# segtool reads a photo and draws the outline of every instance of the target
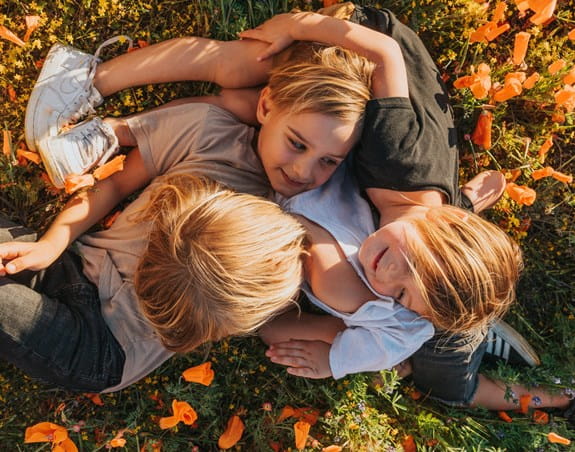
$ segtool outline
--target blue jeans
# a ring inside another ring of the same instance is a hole
[[[52,386],[74,391],[98,392],[120,383],[125,359],[123,350],[109,330],[101,313],[98,289],[83,276],[81,258],[71,251],[67,251],[48,268],[40,272],[27,271],[8,277],[0,277],[0,358],[12,363],[31,377]],[[0,243],[16,240],[21,241],[35,241],[35,234],[0,217]]]

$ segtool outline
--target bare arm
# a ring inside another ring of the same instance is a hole
[[[363,26],[346,21],[314,13],[298,13],[277,15],[257,28],[240,33],[241,37],[261,40],[270,43],[267,49],[259,55],[261,61],[285,48],[295,40],[308,41],[316,41],[331,45],[335,45],[346,48],[364,56],[371,61],[378,64],[373,76],[373,91],[375,97],[409,97],[406,69],[400,47],[391,37]]]
[[[13,274],[26,269],[39,270],[47,267],[57,259],[70,243],[99,220],[124,198],[149,182],[150,178],[143,163],[139,150],[135,149],[127,157],[123,171],[114,174],[105,180],[98,182],[94,188],[73,197],[52,224],[44,235],[36,242],[31,243],[19,242],[9,242],[0,245],[0,274]]]

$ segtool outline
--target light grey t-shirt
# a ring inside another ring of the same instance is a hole
[[[286,210],[303,216],[326,229],[335,238],[349,262],[365,284],[374,293],[374,300],[366,302],[354,313],[343,313],[331,308],[329,304],[315,297],[309,286],[303,287],[312,302],[330,314],[343,320],[347,328],[337,335],[330,349],[330,367],[334,378],[341,378],[348,374],[366,371],[376,371],[391,368],[413,354],[422,344],[433,336],[434,329],[431,323],[414,312],[405,308],[390,297],[380,295],[371,287],[365,276],[358,258],[358,252],[362,243],[375,229],[372,214],[368,203],[360,196],[357,184],[347,163],[343,163],[326,184],[314,190],[299,194],[289,199],[280,199],[280,203]]]
[[[237,191],[271,198],[272,190],[252,144],[254,139],[254,129],[241,123],[230,113],[217,107],[205,104],[188,104],[157,111],[150,111],[128,119],[128,124],[136,139],[147,170],[154,177],[165,174],[192,173],[209,177]],[[133,284],[134,273],[147,244],[150,222],[135,222],[135,214],[146,207],[154,181],[120,215],[109,229],[81,236],[78,241],[86,275],[98,288],[102,306],[102,312],[110,329],[124,350],[126,357],[121,384],[109,389],[105,392],[118,390],[142,378],[174,354],[165,349],[140,311]]]

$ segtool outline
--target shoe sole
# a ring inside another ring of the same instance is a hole
[[[494,333],[499,336],[515,350],[527,364],[533,367],[540,365],[541,363],[540,359],[537,353],[529,343],[510,326],[502,320],[498,320],[491,328]]]

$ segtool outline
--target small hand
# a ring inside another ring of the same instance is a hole
[[[294,40],[294,31],[304,13],[290,14],[292,13],[286,13],[277,15],[268,20],[254,29],[246,30],[239,33],[239,37],[262,41],[270,44],[263,53],[258,56],[257,60],[262,61],[280,52],[291,44]]]
[[[271,345],[266,352],[266,356],[273,362],[281,365],[288,366],[287,372],[292,375],[309,378],[318,379],[330,377],[332,374],[329,364],[329,353],[331,345],[322,341],[291,340]]]
[[[14,274],[26,270],[40,270],[46,268],[57,259],[60,254],[50,242],[46,241],[40,241],[36,242],[9,242],[0,244],[0,276],[4,276],[7,274]]]

